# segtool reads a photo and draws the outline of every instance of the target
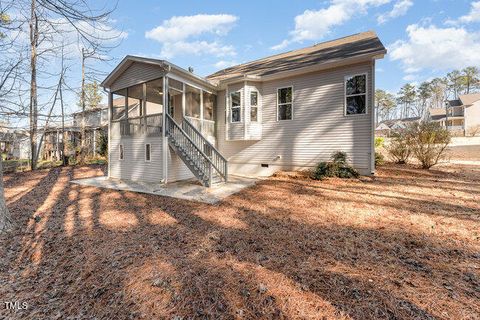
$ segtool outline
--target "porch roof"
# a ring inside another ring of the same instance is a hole
[[[100,85],[105,88],[109,88],[112,83],[127,69],[135,62],[144,63],[158,66],[162,68],[167,72],[173,72],[180,75],[184,77],[201,83],[207,87],[214,89],[217,87],[209,81],[172,63],[165,60],[127,55],[117,66],[106,78]]]

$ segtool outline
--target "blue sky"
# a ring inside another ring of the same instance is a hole
[[[188,0],[170,1],[135,1],[119,0],[117,8],[109,22],[114,29],[107,32],[106,36],[121,33],[122,40],[119,46],[110,51],[111,62],[93,62],[88,59],[88,67],[108,73],[128,54],[168,60],[184,68],[193,67],[196,74],[204,76],[228,66],[311,45],[368,30],[375,30],[389,52],[386,57],[377,63],[376,86],[395,94],[405,82],[417,83],[443,75],[452,70],[472,65],[480,67],[480,0],[349,0],[241,1]],[[62,36],[68,41],[75,41],[67,49],[71,51],[67,76],[69,86],[75,90],[64,93],[67,114],[78,110],[78,91],[80,87],[81,70],[79,49],[70,26]],[[61,63],[57,55],[42,61],[42,70],[39,74],[39,83],[46,87],[56,88],[58,77],[54,75]],[[39,97],[44,113],[48,109],[53,96],[52,90],[40,90]],[[28,30],[24,29],[22,40],[28,42]],[[18,119],[18,125],[26,125],[26,119]],[[101,2],[90,0],[93,6],[99,6]],[[58,104],[53,114],[60,115]],[[63,39],[53,39],[54,43]]]
[[[183,67],[192,66],[197,74],[206,75],[231,64],[245,62],[284,51],[292,50],[366,30],[375,30],[384,44],[389,50],[389,54],[377,64],[377,87],[394,92],[405,82],[419,82],[445,73],[452,69],[474,64],[480,67],[480,1],[456,0],[387,0],[274,1],[240,1],[128,1],[120,0],[115,15],[115,27],[129,34],[119,47],[110,52],[118,61],[128,54],[166,59]],[[108,70],[111,66],[102,65],[102,69]]]

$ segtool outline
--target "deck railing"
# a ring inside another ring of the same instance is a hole
[[[186,117],[182,123],[182,128],[191,139],[195,145],[205,153],[209,158],[212,162],[215,169],[222,178],[226,181],[228,180],[228,161],[220,153],[200,132]]]
[[[210,188],[212,181],[212,172],[213,164],[207,155],[196,145],[185,131],[174,120],[169,114],[166,114],[166,134],[170,141],[173,145],[184,162],[201,182],[206,186]]]
[[[153,114],[144,116],[132,117],[112,122],[118,122],[120,125],[120,136],[128,136],[141,135],[145,134],[149,136],[161,136],[162,130],[162,113]]]

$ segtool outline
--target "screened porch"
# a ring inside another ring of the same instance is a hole
[[[112,129],[112,134],[124,137],[139,135],[162,136],[162,125],[164,121],[163,112],[166,111],[177,123],[181,123],[186,118],[211,144],[216,145],[215,132],[216,94],[186,82],[167,76],[130,86],[110,93],[109,100]]]

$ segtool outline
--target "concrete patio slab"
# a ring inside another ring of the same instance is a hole
[[[214,204],[229,196],[238,192],[245,188],[254,185],[258,179],[247,177],[235,176],[229,175],[229,183],[222,183],[209,188],[203,186],[195,180],[187,180],[165,184],[113,179],[105,176],[74,180],[70,183],[87,186],[92,186],[102,188],[151,194],[207,203]]]

